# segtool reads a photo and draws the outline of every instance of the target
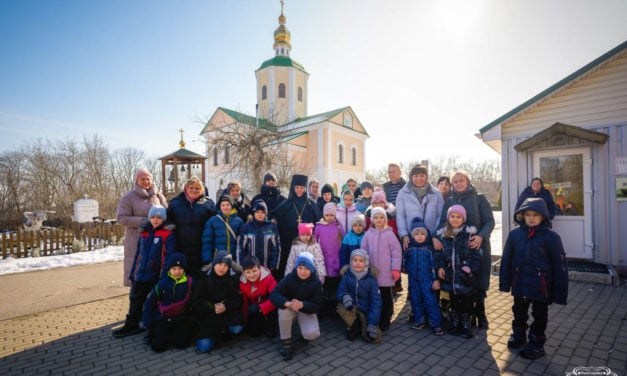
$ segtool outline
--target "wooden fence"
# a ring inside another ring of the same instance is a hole
[[[13,232],[7,232],[0,234],[0,251],[3,260],[9,257],[15,258],[44,256],[65,254],[83,251],[89,251],[111,245],[121,244],[124,233],[124,227],[116,224],[96,223],[74,223],[66,229],[48,228],[38,231],[27,231],[21,230]]]

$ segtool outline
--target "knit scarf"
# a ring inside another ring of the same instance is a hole
[[[421,187],[417,187],[412,185],[412,190],[418,199],[421,204],[423,199],[426,195],[427,195],[429,186],[427,183],[425,186]]]
[[[368,272],[368,267],[365,267],[363,271],[361,272],[356,272],[351,265],[350,269],[351,271],[355,276],[357,280],[360,280],[365,277]]]

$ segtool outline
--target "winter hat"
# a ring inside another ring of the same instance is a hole
[[[153,179],[153,177],[151,173],[146,169],[145,168],[141,168],[135,173],[134,177],[134,181],[136,184],[138,180],[142,177],[147,176]]]
[[[428,175],[428,171],[426,166],[421,164],[420,164],[413,167],[410,172],[410,177],[415,175],[418,174],[425,174],[427,177]]]
[[[167,217],[166,210],[163,206],[159,205],[153,205],[150,209],[148,214],[148,218],[152,218],[152,217],[156,216],[160,217],[163,221],[166,221]]]
[[[230,203],[231,207],[234,207],[234,202],[233,198],[229,195],[222,195],[218,201],[218,207],[220,206],[221,202],[226,201]]]
[[[365,250],[358,248],[354,250],[353,250],[350,255],[350,260],[352,260],[354,256],[360,256],[364,258],[366,268],[367,267],[369,267],[369,258],[368,254]]]
[[[372,202],[379,202],[381,201],[387,204],[386,194],[385,193],[381,188],[377,187],[372,196]]]
[[[166,270],[168,270],[174,266],[179,266],[186,270],[188,266],[186,255],[180,252],[175,252],[167,257],[166,264]]]
[[[292,176],[291,187],[298,186],[302,186],[307,187],[308,177],[304,175],[294,175]]]
[[[361,225],[365,227],[366,223],[365,216],[362,214],[358,214],[351,219],[351,227],[356,223],[360,223]]]
[[[277,181],[276,176],[272,173],[268,172],[270,173],[266,173],[263,178],[263,183],[265,184],[267,181],[272,180],[276,182]]]
[[[218,251],[215,256],[212,263],[214,265],[221,263],[225,263],[230,267],[232,264],[232,257],[227,251],[221,250],[223,251]]]
[[[332,202],[328,202],[330,203],[326,203],[323,208],[323,215],[331,214],[336,215],[336,210],[337,212],[336,205],[336,204]]]
[[[429,231],[426,225],[420,217],[417,217],[412,220],[411,227],[411,231],[412,237],[417,232],[421,232],[428,236],[429,235]]]
[[[380,213],[378,214],[383,214],[387,219],[387,217],[386,213],[384,209],[380,207],[375,207],[371,209],[371,219],[373,219],[375,214]]]
[[[315,273],[316,269],[315,268],[314,256],[309,252],[304,252],[300,253],[297,258],[295,264],[295,268],[302,265],[303,266],[307,267],[312,273]]]
[[[321,189],[321,194],[328,193],[334,193],[333,187],[329,184],[327,183],[326,185],[325,183]]]
[[[463,221],[466,222],[467,215],[464,207],[460,205],[454,205],[450,207],[447,212],[447,220],[452,213],[456,213],[460,214],[463,218]]]
[[[261,210],[263,210],[267,217],[268,211],[268,209],[266,203],[262,200],[255,200],[252,205],[252,213],[254,214],[256,211]]]
[[[367,181],[363,181],[360,186],[360,188],[362,191],[367,188],[374,190],[374,187],[371,182]]]
[[[309,235],[311,236],[313,232],[313,225],[310,223],[300,223],[298,226],[298,235],[300,236],[305,235]]]

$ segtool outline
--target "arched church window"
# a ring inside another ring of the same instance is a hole
[[[262,92],[261,94],[262,98],[260,99],[264,100],[267,99],[267,86],[265,85],[263,86],[262,87]]]
[[[352,166],[356,166],[357,164],[357,148],[355,147],[351,147],[351,164]]]
[[[213,152],[213,165],[216,166],[218,165],[218,148],[216,147],[214,147]]]
[[[226,164],[230,164],[230,146],[226,146],[224,152],[224,163]]]
[[[343,164],[344,162],[344,146],[341,144],[340,143],[337,147],[337,161],[338,163]]]
[[[286,89],[285,84],[281,83],[280,85],[279,83],[279,98],[285,98],[286,96]]]
[[[298,101],[302,102],[303,100],[303,91],[302,87],[298,87]]]

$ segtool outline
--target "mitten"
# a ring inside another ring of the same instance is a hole
[[[343,300],[342,302],[346,310],[351,311],[353,308],[353,301],[351,296],[349,295],[345,295],[343,296]]]
[[[399,280],[400,276],[400,272],[397,270],[392,270],[392,272],[391,270],[392,276],[395,281]]]
[[[378,331],[376,325],[374,325],[370,324],[369,326],[368,324],[366,331],[369,338],[373,340],[377,339],[378,335]]]
[[[260,308],[259,305],[254,304],[250,304],[248,308],[249,312],[259,312]]]

